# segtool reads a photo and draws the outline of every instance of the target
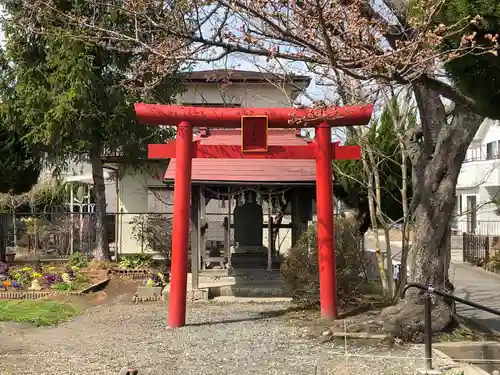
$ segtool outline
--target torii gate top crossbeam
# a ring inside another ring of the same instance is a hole
[[[365,125],[370,121],[374,105],[351,106],[345,107],[330,107],[322,109],[310,108],[222,108],[200,107],[189,107],[173,105],[161,105],[137,103],[135,109],[138,121],[143,124],[160,125],[176,125],[184,121],[194,126],[225,128],[240,128],[243,116],[268,116],[268,128],[305,128],[315,126],[325,122],[331,126],[342,126]]]

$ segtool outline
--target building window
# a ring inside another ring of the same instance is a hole
[[[486,159],[488,160],[493,159],[497,157],[497,148],[498,142],[496,141],[494,142],[490,142],[486,144]]]
[[[477,228],[477,197],[474,195],[470,195],[468,196],[467,197],[467,233],[475,233]]]

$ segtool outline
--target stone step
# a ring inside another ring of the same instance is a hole
[[[268,254],[266,253],[235,253],[230,255],[232,260],[239,259],[257,259],[266,258],[267,260]]]
[[[237,284],[229,286],[218,286],[209,288],[209,297],[212,298],[224,296],[227,297],[290,297],[284,290],[282,283],[272,282],[274,283],[264,282],[251,282],[239,285]]]
[[[200,283],[209,285],[211,283],[225,283],[225,285],[229,285],[245,283],[258,282],[275,283],[273,282],[281,283],[282,281],[279,270],[274,270],[270,272],[264,269],[232,269],[230,270],[218,270],[211,272],[213,270],[205,270],[200,272],[199,279]],[[191,281],[191,273],[188,278],[188,285]],[[227,271],[225,272],[215,272],[217,271]]]
[[[212,298],[215,302],[230,303],[253,303],[251,304],[258,303],[283,303],[292,302],[292,297],[246,297],[224,296],[216,297]]]

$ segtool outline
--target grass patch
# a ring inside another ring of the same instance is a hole
[[[55,325],[67,321],[78,313],[77,309],[70,304],[52,301],[34,300],[0,300],[0,321],[11,321],[21,323],[29,323],[38,326],[46,326]]]

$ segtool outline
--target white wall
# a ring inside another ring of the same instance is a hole
[[[120,230],[121,238],[118,240],[122,254],[135,253],[149,250],[133,237],[133,226],[131,222],[134,216],[140,213],[155,212],[172,212],[172,196],[165,192],[152,193],[148,188],[155,187],[164,187],[160,180],[145,174],[137,174],[133,175],[126,175],[120,182]],[[263,84],[231,84],[223,89],[214,83],[204,83],[188,85],[185,92],[177,98],[177,103],[182,104],[208,103],[213,104],[237,104],[243,107],[290,107],[296,94],[292,92],[296,90],[295,86],[276,87],[269,83]],[[219,201],[213,200],[207,205],[207,213],[216,213],[228,211],[226,209],[221,209]],[[279,236],[286,239],[282,247],[288,249],[291,236],[288,230],[282,229]],[[264,230],[264,245],[267,245],[267,230]],[[158,175],[162,175],[166,168],[158,171]],[[220,219],[211,215],[208,220]],[[158,194],[164,194],[159,201]],[[222,222],[224,214],[219,215]]]
[[[270,83],[260,84],[231,84],[227,87],[222,88],[214,83],[202,83],[189,85],[184,93],[177,98],[178,104],[206,103],[215,104],[237,104],[243,107],[256,107],[260,108],[267,107],[290,107],[296,95],[295,91],[297,87],[290,85],[285,85],[282,87],[274,86]]]
[[[151,172],[133,172],[129,170],[121,170],[122,178],[119,183],[119,220],[118,241],[120,253],[124,254],[131,253],[148,252],[149,250],[146,245],[134,237],[134,219],[150,212],[167,212],[163,203],[164,199],[158,200],[155,195],[148,190],[149,187],[153,187],[162,186],[161,181],[152,177]],[[158,167],[164,172],[166,167]]]
[[[486,119],[480,128],[467,152],[466,160],[463,164],[457,183],[457,228],[463,232],[467,231],[467,196],[475,196],[477,201],[476,212],[476,218],[477,222],[476,233],[483,234],[491,234],[500,235],[500,216],[495,214],[496,205],[491,203],[492,200],[500,199],[500,157],[496,156],[486,161],[487,152],[486,150],[488,142],[496,142],[496,150],[493,154],[500,155],[500,127],[497,121]],[[460,195],[462,200],[462,215],[460,215],[459,199]]]

